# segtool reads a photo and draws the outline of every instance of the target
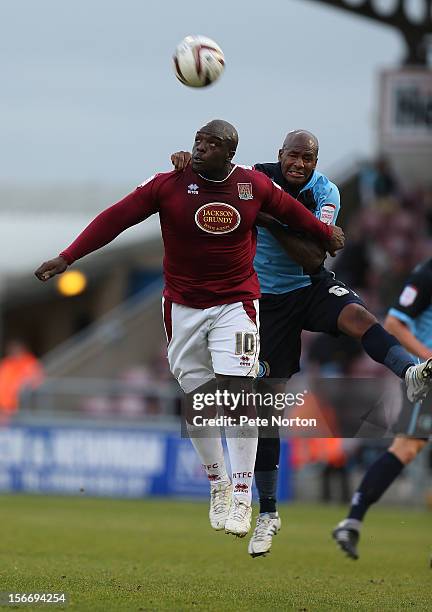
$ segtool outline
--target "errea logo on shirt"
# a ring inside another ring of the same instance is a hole
[[[196,184],[189,184],[187,190],[188,188],[188,194],[198,195],[199,191],[199,186]]]

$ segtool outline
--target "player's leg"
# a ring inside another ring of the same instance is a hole
[[[337,323],[340,331],[360,341],[365,351],[373,360],[386,366],[400,378],[406,382],[408,399],[412,401],[416,401],[424,396],[432,385],[432,359],[428,360],[423,363],[415,365],[413,358],[393,335],[389,334],[372,314],[361,303],[347,303],[340,312]],[[340,291],[348,291],[347,287],[340,287]]]
[[[194,418],[198,415],[200,419],[213,419],[218,416],[216,407],[202,407],[202,398],[209,395],[214,397],[217,388],[215,379],[186,394],[185,401],[185,417],[187,430],[191,441],[200,459],[202,466],[206,473],[210,484],[210,501],[209,518],[212,528],[216,530],[224,530],[226,521],[232,501],[232,484],[226,468],[220,428],[219,426],[204,426],[194,424]],[[195,409],[198,404],[199,412]]]
[[[366,473],[353,496],[350,509],[346,518],[337,525],[333,532],[333,536],[340,548],[352,559],[358,559],[357,548],[362,522],[370,506],[378,501],[402,471],[404,467],[414,460],[427,443],[427,439],[400,437],[396,437],[387,451],[373,463]]]
[[[242,415],[255,419],[256,413],[254,404],[250,400],[253,393],[253,383],[258,367],[259,341],[258,331],[259,325],[258,300],[241,303],[228,304],[217,308],[208,333],[208,345],[212,358],[213,368],[218,381],[218,390],[223,394],[224,414],[234,419],[230,425],[225,428],[227,447],[230,459],[233,490],[232,505],[224,527],[226,532],[242,537],[249,531],[252,508],[252,484],[256,455],[258,433],[255,421],[240,425],[238,418]]]
[[[226,469],[220,427],[202,427],[194,424],[194,417],[198,414],[208,418],[216,416],[216,409],[212,407],[202,410],[200,401],[205,393],[215,391],[215,379],[207,344],[207,316],[205,310],[193,309],[163,300],[163,316],[168,345],[168,359],[171,371],[185,392],[185,420],[190,439],[199,457],[210,483],[210,504],[209,517],[212,528],[223,531],[231,503],[232,485]]]
[[[273,536],[276,535],[281,528],[281,521],[277,507],[277,490],[280,449],[280,441],[279,437],[267,437],[261,433],[258,444],[257,461],[255,467],[255,481],[259,496],[259,514],[257,518],[254,531],[248,545],[248,552],[253,558],[267,555],[271,549]]]
[[[304,306],[304,295],[308,288],[278,295],[264,294],[260,302],[260,369],[257,381],[257,391],[263,394],[268,392],[273,393],[281,390],[275,379],[286,379],[299,370],[299,362],[301,347],[300,337],[302,324],[302,316],[300,306]],[[277,494],[280,448],[279,430],[276,426],[272,428],[260,428],[255,469],[255,482],[259,497],[259,511],[254,532],[249,542],[248,549],[249,554],[254,557],[266,555],[271,549],[273,536],[282,528],[277,506]]]
[[[259,508],[260,514],[267,514],[277,516],[277,490],[280,450],[280,437],[269,437],[263,432],[259,438],[257,456],[255,467],[255,480],[259,496]]]

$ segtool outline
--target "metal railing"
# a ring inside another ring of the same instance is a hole
[[[19,420],[34,417],[46,419],[64,417],[81,420],[85,419],[105,421],[122,420],[157,422],[177,420],[180,411],[181,393],[175,381],[151,382],[135,382],[107,379],[81,378],[66,378],[49,378],[35,390],[24,390],[20,398]]]
[[[73,370],[75,366],[85,359],[96,359],[103,353],[113,347],[120,341],[126,341],[128,333],[130,334],[135,322],[140,321],[145,315],[147,308],[160,300],[161,291],[163,286],[163,280],[161,276],[143,290],[122,303],[92,324],[45,355],[43,361],[45,371],[52,376],[61,375],[69,370]]]

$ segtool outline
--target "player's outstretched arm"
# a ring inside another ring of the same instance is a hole
[[[311,274],[315,272],[322,264],[326,257],[326,251],[320,243],[313,239],[307,236],[299,236],[278,222],[270,215],[263,213],[259,213],[257,217],[257,225],[265,227],[280,244],[284,251],[296,262],[302,267],[306,273]]]
[[[263,203],[261,211],[270,214],[283,223],[289,226],[292,230],[305,232],[319,240],[332,257],[338,250],[344,247],[344,234],[341,228],[328,225],[320,221],[302,204],[287,193],[284,192],[271,181],[269,180],[268,185],[270,190],[268,199]]]
[[[191,153],[187,151],[179,151],[171,154],[171,161],[176,171],[181,171],[185,169],[189,163],[191,159]]]
[[[66,261],[61,255],[55,258],[43,263],[39,267],[35,272],[36,277],[43,282],[45,282],[54,276],[62,273],[67,269],[68,265]]]
[[[40,281],[45,281],[52,277],[65,271],[68,265],[90,253],[104,246],[110,242],[126,229],[142,221],[158,210],[157,204],[152,195],[155,178],[152,178],[120,201],[101,212],[59,256],[42,264],[34,273]]]
[[[298,236],[283,227],[279,223],[279,228],[275,228],[271,233],[278,241],[286,253],[296,262],[301,266],[307,274],[312,274],[318,270],[325,260],[326,256],[326,251],[323,246],[307,236]]]

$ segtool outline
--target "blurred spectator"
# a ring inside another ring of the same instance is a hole
[[[398,187],[398,183],[395,177],[388,161],[385,157],[382,156],[376,161],[375,168],[376,173],[373,185],[373,191],[376,198],[385,198],[397,196]]]
[[[419,203],[422,210],[425,216],[427,225],[426,229],[430,237],[432,234],[432,187],[431,187],[417,194],[416,195],[415,201]]]
[[[126,392],[117,399],[116,405],[116,409],[118,413],[127,418],[139,416],[145,414],[158,414],[160,411],[160,404],[157,397],[149,393],[149,389],[158,384],[158,380],[152,374],[150,368],[143,365],[136,365],[130,367],[122,372],[120,376],[120,381],[126,384],[130,392]]]
[[[373,163],[364,164],[359,174],[359,185],[360,195],[363,206],[389,213],[393,212],[399,209],[401,205],[399,193],[399,184],[391,168],[388,160],[383,155]]]
[[[348,456],[346,449],[344,447],[344,441],[340,438],[327,437],[329,438],[294,438],[291,440],[292,450],[292,464],[295,470],[300,470],[307,465],[312,464],[316,464],[320,471],[321,481],[321,501],[328,503],[334,499],[345,504],[350,498],[350,491],[349,474],[347,462]],[[333,486],[337,483],[339,486],[339,491]]]
[[[363,206],[368,206],[374,199],[374,185],[376,176],[376,172],[373,164],[369,162],[364,162],[359,171],[359,193],[361,202]]]
[[[118,417],[129,419],[137,419],[147,416],[176,415],[180,414],[181,406],[181,399],[172,397],[170,392],[173,388],[177,389],[173,378],[169,370],[166,354],[166,342],[155,353],[151,362],[147,363],[136,363],[127,365],[119,374],[115,381],[120,384],[117,390],[108,387],[106,394],[97,396],[86,396],[81,404],[81,409],[90,416],[99,418]]]
[[[330,503],[333,499],[342,503],[348,503],[351,496],[350,491],[349,474],[347,464],[347,456],[343,446],[343,440],[339,438],[327,438],[325,441],[326,458],[321,472],[321,501],[325,503]]]
[[[33,389],[42,383],[43,377],[43,373],[42,368],[38,360],[30,351],[26,344],[22,340],[15,339],[7,342],[5,349],[5,356],[0,362],[0,412],[2,416],[2,420],[16,412],[19,406],[20,393],[26,389]]]
[[[382,316],[399,295],[407,275],[416,263],[430,256],[431,242],[428,236],[428,224],[426,215],[432,204],[426,191],[404,195],[398,193],[396,180],[389,177],[391,173],[382,159],[374,167],[374,173],[382,172],[381,179],[371,179],[372,166],[367,167],[363,196],[372,198],[368,203],[368,207],[356,211],[351,218],[350,223],[346,231],[347,245],[337,258],[334,270],[337,278],[346,283],[360,294],[375,315]],[[390,195],[394,202],[389,206],[376,206],[377,196]]]

